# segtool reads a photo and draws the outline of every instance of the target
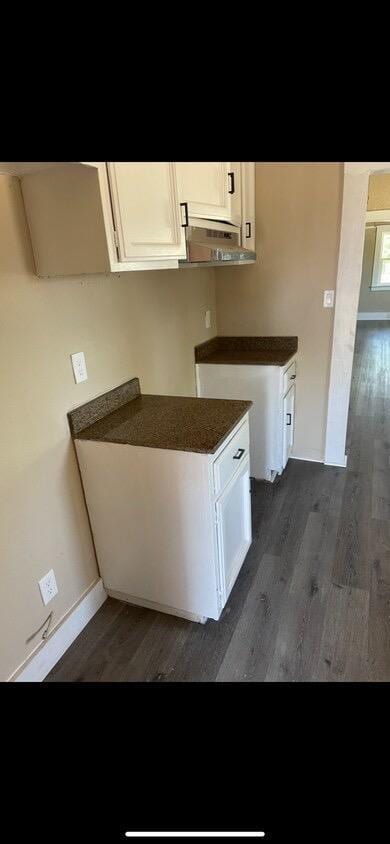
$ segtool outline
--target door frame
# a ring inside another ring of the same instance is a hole
[[[338,265],[329,387],[324,463],[328,465],[346,466],[347,456],[345,452],[354,349],[361,278],[364,243],[369,178],[371,174],[390,172],[390,162],[344,162],[344,179]]]

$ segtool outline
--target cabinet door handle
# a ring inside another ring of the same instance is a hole
[[[235,192],[235,175],[233,171],[231,172],[229,172],[228,175],[230,178],[230,188],[228,191],[229,194],[234,194]]]
[[[188,207],[188,203],[186,202],[182,202],[184,203],[180,203],[180,207],[184,207],[185,211],[185,222],[181,224],[182,225],[180,226],[185,228],[189,226],[189,220]]]
[[[292,414],[290,413],[285,414],[287,415],[287,420],[288,420],[286,424],[288,425],[286,426],[291,426]]]
[[[250,238],[251,236],[251,222],[246,222],[246,238]]]
[[[290,376],[290,380],[294,380],[296,379],[296,375],[294,374]]]
[[[233,458],[233,459],[240,460],[244,453],[245,453],[245,449],[239,448]]]

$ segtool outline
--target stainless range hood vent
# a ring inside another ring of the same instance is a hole
[[[256,262],[256,253],[240,245],[241,237],[241,228],[224,223],[214,223],[213,228],[206,228],[206,224],[212,221],[199,220],[199,225],[191,224],[186,229],[187,260],[178,262],[180,267],[209,266],[220,266],[225,264],[236,265]]]

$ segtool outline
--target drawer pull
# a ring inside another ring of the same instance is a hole
[[[233,457],[233,459],[240,460],[244,453],[245,453],[245,449],[239,448],[236,453]]]
[[[292,414],[290,413],[285,414],[287,415],[288,420],[286,424],[288,425],[286,426],[291,426],[292,422]]]

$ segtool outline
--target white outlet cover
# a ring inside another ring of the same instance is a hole
[[[205,326],[206,328],[210,328],[211,326],[211,312],[212,311],[208,310],[205,313]]]
[[[88,379],[84,352],[79,352],[71,355],[71,359],[75,381],[77,384],[87,380]]]
[[[42,598],[44,604],[47,605],[58,592],[55,575],[52,568],[38,583]]]

